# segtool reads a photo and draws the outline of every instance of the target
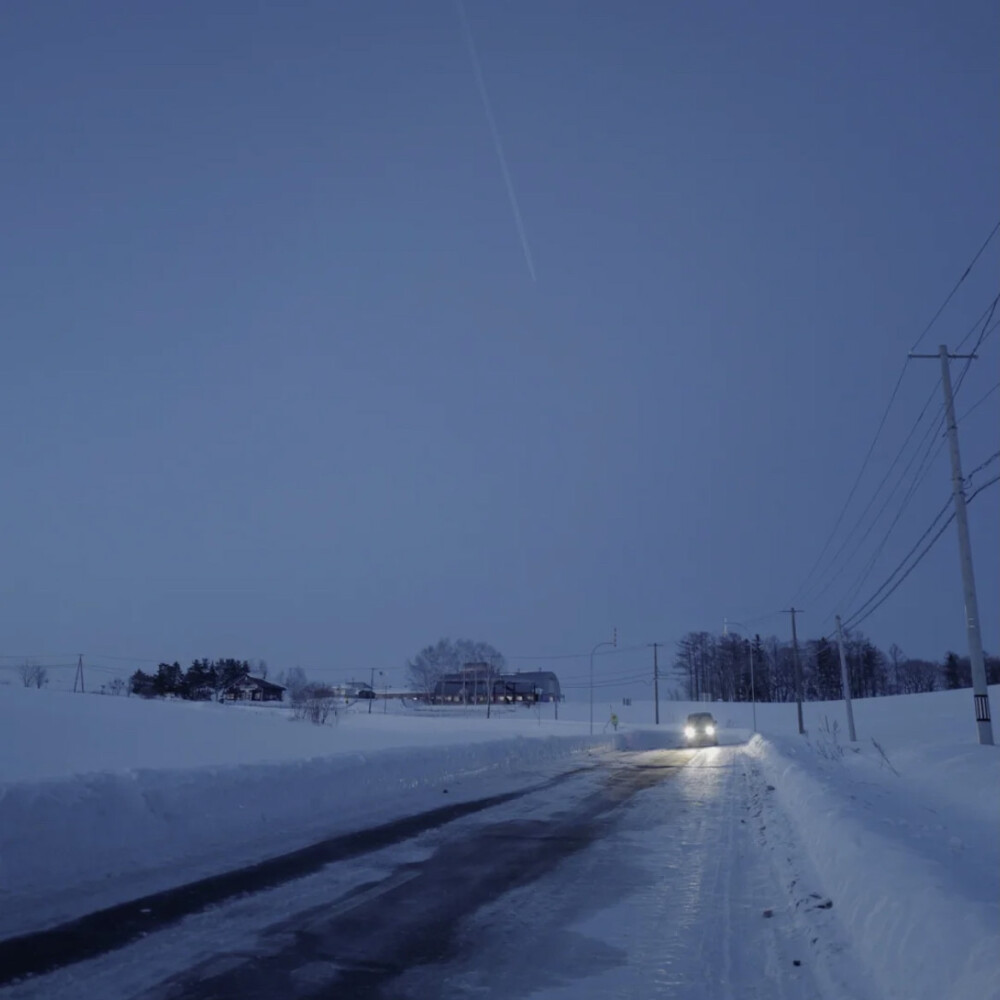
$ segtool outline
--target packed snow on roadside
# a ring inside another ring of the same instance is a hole
[[[747,751],[767,777],[781,813],[789,819],[797,841],[814,867],[840,921],[882,996],[895,1000],[1000,999],[1000,749],[976,744],[971,691],[955,691],[857,702],[858,742],[849,744],[840,725],[835,732],[830,718],[840,706],[827,706],[824,716],[813,706],[806,740],[793,733],[753,738]],[[1000,690],[990,691],[994,705]]]
[[[558,722],[535,709],[493,711],[487,721],[484,708],[452,711],[372,712],[359,703],[322,727],[295,720],[287,709],[169,701],[30,690],[7,685],[0,692],[0,938],[30,932],[106,906],[283,853],[330,836],[383,823],[445,803],[478,798],[537,782],[588,748],[608,744],[608,736],[591,737],[580,722]]]
[[[676,744],[687,711],[711,709],[721,726],[722,743],[736,744],[749,773],[747,816],[760,825],[758,837],[789,874],[788,909],[820,905],[792,885],[797,867],[817,877],[830,913],[877,994],[889,1000],[998,1000],[1000,990],[1000,749],[977,745],[970,691],[855,701],[858,743],[847,742],[842,703],[806,703],[806,738],[797,734],[795,705],[757,705],[757,735],[751,737],[753,714],[750,705],[661,702],[658,731],[650,702],[601,710],[594,738],[589,735],[587,703],[553,706],[497,712],[487,721],[483,709],[449,711],[356,710],[321,728],[290,720],[288,711],[29,691],[0,686],[0,935],[7,936],[344,831],[371,825],[460,798],[473,798],[532,783],[601,747],[638,752]],[[617,733],[606,720],[611,709],[621,718]]]

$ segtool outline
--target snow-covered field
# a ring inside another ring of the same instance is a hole
[[[377,824],[449,801],[472,799],[540,781],[595,749],[637,751],[674,743],[690,704],[662,702],[660,731],[653,730],[651,704],[614,707],[622,722],[618,734],[605,725],[611,706],[600,706],[595,736],[589,736],[588,704],[563,704],[557,721],[552,706],[495,712],[488,721],[484,710],[408,711],[398,704],[356,707],[322,728],[291,720],[287,710],[154,701],[32,690],[0,685],[0,938],[39,929],[93,909],[298,847],[320,837]],[[758,736],[750,738],[750,705],[710,705],[752,778],[758,837],[793,874],[798,867],[814,872],[832,905],[830,913],[879,997],[935,1000],[1000,997],[1000,750],[976,745],[970,691],[856,702],[858,744],[847,744],[840,704],[806,704],[807,739],[797,736],[794,705],[764,705],[757,708]],[[790,884],[788,906],[800,905]]]

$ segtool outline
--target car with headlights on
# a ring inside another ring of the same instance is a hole
[[[684,728],[685,746],[718,746],[718,727],[712,714],[707,712],[701,712],[688,715]]]

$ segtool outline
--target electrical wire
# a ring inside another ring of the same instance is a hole
[[[966,505],[970,504],[974,498],[988,488],[1000,481],[1000,475],[998,475],[985,482],[974,491],[966,500]]]
[[[929,526],[888,577],[876,591],[854,612],[846,618],[845,625],[848,627],[864,619],[857,617],[864,611],[891,585],[898,574],[903,570],[907,562],[937,525],[941,518],[947,513],[952,501],[950,497]],[[945,522],[941,530],[949,524],[954,517],[952,513]],[[924,556],[929,549],[924,549],[917,561]],[[904,574],[903,579],[912,571],[913,565]],[[933,537],[935,541],[941,532]],[[889,593],[896,588],[893,586]]]
[[[909,358],[904,363],[890,396],[889,401],[882,415],[875,434],[852,486],[831,530],[828,535],[818,557],[806,577],[793,596],[790,606],[794,604],[808,587],[811,582],[839,528],[862,479],[898,393],[907,369]]]
[[[1000,221],[998,221],[953,288],[918,338],[911,349],[911,354],[917,348],[929,332],[966,279],[981,256],[1000,228]]]
[[[1000,388],[1000,381],[998,381],[975,403],[958,418],[956,422],[961,423],[994,393]]]
[[[964,477],[964,480],[966,487],[971,486],[971,481],[976,474],[1000,458],[1000,451],[993,454]]]
[[[956,516],[953,511],[913,562],[877,603],[869,607],[885,589],[931,532],[952,503],[952,497],[947,502],[921,537],[879,589],[844,622],[844,628],[853,628],[868,618],[892,595],[928,553]],[[1000,474],[983,483],[966,500],[967,507],[982,492],[1000,481]]]
[[[540,661],[574,659],[589,659],[591,653],[585,652],[583,653],[572,653],[530,656],[526,655],[517,655],[505,656],[506,661]],[[594,653],[595,657],[620,655],[626,653],[648,648],[646,644],[640,644],[627,647],[617,647],[609,650],[605,649]]]
[[[871,522],[840,567],[820,590],[809,598],[817,603],[848,567],[879,521],[903,483],[917,456],[925,445],[924,457],[917,470],[890,525],[874,553],[846,592],[846,598],[839,603],[850,606],[869,577],[903,513],[924,480],[943,446],[943,440],[935,450],[933,437],[927,440],[935,426],[943,428],[945,407],[942,403],[938,408],[936,419],[929,426],[920,444]],[[829,563],[829,569],[833,569],[855,533],[860,527],[927,412],[941,382],[940,377],[876,490]],[[988,336],[1000,325],[1000,321],[990,325],[1000,299],[999,293],[979,316],[960,343],[963,344],[979,329],[979,336],[971,354],[976,352]],[[957,380],[953,395],[957,395],[969,370],[972,359],[970,355]],[[835,612],[831,612],[824,621],[830,620]]]
[[[940,378],[934,387],[883,477],[863,510],[847,533],[828,565],[828,572],[833,570],[841,556],[850,543],[855,533],[859,529],[900,460],[937,394],[937,388],[940,383]],[[894,495],[913,462],[912,458],[902,472],[900,479],[890,492],[888,498],[869,526],[840,567],[819,591],[811,594],[811,601],[819,601],[847,568],[857,552],[868,536]],[[920,449],[926,439],[926,432],[915,454],[919,454]],[[938,412],[943,411],[943,405]]]
[[[793,596],[792,604],[803,594],[811,583],[829,547],[839,528],[862,479],[898,393],[908,366],[909,358],[907,358],[902,368],[890,395],[890,399],[880,420],[874,437],[846,499],[813,565]],[[970,273],[1000,228],[999,220],[965,269],[960,277],[925,327],[911,348],[910,353],[914,352],[930,331]],[[992,308],[997,307],[995,298]]]
[[[907,507],[928,474],[945,443],[942,439],[936,449],[928,451],[896,513],[880,542],[862,571],[855,580],[848,592],[849,596],[841,604],[849,606],[855,601],[862,588],[874,570],[881,555]],[[932,449],[934,443],[932,439],[931,443]]]

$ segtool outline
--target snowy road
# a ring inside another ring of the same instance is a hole
[[[693,751],[675,750],[607,754],[594,768],[368,854],[331,863],[313,875],[206,910],[116,951],[0,991],[2,998],[139,997],[149,1000],[232,998],[380,997],[697,998],[799,1000],[867,997],[825,898],[811,892],[810,873],[786,833],[753,762],[738,746]]]

